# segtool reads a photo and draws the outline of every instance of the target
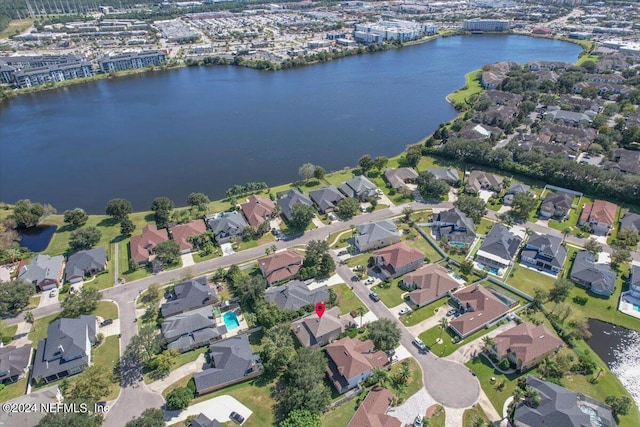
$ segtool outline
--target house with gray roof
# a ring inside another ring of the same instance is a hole
[[[228,330],[225,325],[217,326],[216,320],[211,306],[205,306],[200,308],[175,315],[167,318],[162,322],[161,329],[162,334],[167,343],[167,349],[174,349],[180,352],[185,352],[189,350],[207,345],[216,340],[223,339]]]
[[[555,193],[550,193],[545,196],[540,207],[540,217],[547,218],[555,217],[563,219],[568,215],[573,203],[574,195],[559,191]]]
[[[640,232],[640,215],[632,212],[627,212],[624,217],[620,219],[620,229],[629,228],[636,232]]]
[[[474,170],[469,174],[465,191],[473,193],[477,193],[482,190],[498,192],[502,191],[503,187],[503,178],[497,175],[478,170]]]
[[[630,296],[635,298],[640,299],[640,264],[638,264],[634,261],[631,266],[629,278],[629,290],[628,292]]]
[[[562,239],[555,236],[532,233],[527,242],[521,254],[521,262],[526,265],[554,275],[556,275],[562,270],[567,254],[567,250],[562,244]]]
[[[23,266],[18,275],[18,280],[33,284],[41,291],[49,290],[61,286],[63,275],[64,257],[60,255],[52,257],[48,255],[38,254],[31,262],[31,264]]]
[[[200,413],[197,417],[193,418],[187,427],[223,427],[225,426],[215,419],[210,419],[204,414]]]
[[[245,380],[259,376],[262,373],[263,369],[259,354],[254,352],[250,345],[247,335],[242,334],[211,344],[209,348],[210,360],[211,367],[199,372],[195,373],[193,378],[195,383],[197,395],[202,395]]]
[[[39,408],[43,405],[53,405],[63,402],[63,397],[61,391],[57,385],[44,388],[35,388],[28,394],[6,401],[11,407],[30,408]],[[0,426],[23,427],[32,427],[37,425],[46,414],[44,411],[0,411]]]
[[[560,386],[529,375],[526,379],[526,385],[538,391],[541,399],[537,406],[530,406],[523,402],[516,407],[514,414],[514,427],[539,427],[543,426],[556,427],[584,427],[588,426],[615,427],[616,423],[610,407],[585,395],[577,393]]]
[[[206,276],[200,277],[176,284],[171,294],[166,303],[161,306],[162,317],[166,318],[181,313],[218,302],[217,292],[208,285]]]
[[[457,186],[460,180],[458,172],[455,168],[432,168],[427,171],[436,177],[436,179],[441,180],[452,186]]]
[[[245,228],[249,226],[240,212],[223,212],[213,217],[207,217],[206,220],[208,227],[213,231],[215,240],[220,244],[227,243],[235,236],[241,237],[243,235]]]
[[[394,189],[399,190],[403,188],[407,187],[406,184],[411,183],[418,177],[418,173],[412,168],[406,167],[402,167],[400,168],[389,168],[384,171],[384,176],[386,180]]]
[[[329,299],[328,287],[325,285],[312,289],[310,289],[308,282],[304,282],[297,280],[293,280],[284,285],[277,286],[268,288],[265,292],[264,298],[267,303],[274,303],[282,310],[286,310],[295,311],[309,305],[314,305],[319,302],[323,302]]]
[[[387,219],[380,221],[367,223],[356,226],[355,246],[362,252],[383,247],[400,242],[401,238],[401,235],[393,221]]]
[[[438,240],[446,239],[448,242],[459,245],[471,245],[474,241],[476,237],[475,226],[472,219],[468,217],[465,213],[456,208],[452,208],[434,215],[432,222],[432,231]]]
[[[335,340],[337,340],[347,327],[355,325],[350,319],[349,315],[341,316],[339,307],[335,306],[326,311],[320,319],[315,312],[293,322],[290,328],[301,344],[306,347],[317,348],[324,346]]]
[[[519,247],[522,242],[522,238],[509,231],[507,227],[500,223],[496,223],[490,230],[475,256],[475,261],[486,266],[501,269],[507,268],[516,254]]]
[[[326,213],[335,210],[337,203],[346,197],[334,186],[330,185],[310,192],[309,195],[311,199],[314,203],[318,210],[322,213]]]
[[[378,190],[375,184],[372,183],[369,179],[361,175],[353,178],[339,185],[338,189],[348,197],[351,197],[363,201],[370,197],[374,198],[378,197]]]
[[[24,377],[30,364],[32,346],[28,344],[24,345],[19,347],[13,346],[0,347],[0,384],[10,384]]]
[[[611,296],[615,289],[616,274],[613,272],[608,264],[597,263],[594,255],[585,250],[581,250],[576,255],[569,277],[573,281],[587,288],[592,292],[598,295],[607,296]]]
[[[69,256],[67,260],[64,272],[64,278],[65,282],[74,283],[80,282],[87,276],[94,276],[99,273],[105,271],[107,267],[107,255],[104,247],[99,247],[91,249],[79,251]]]
[[[96,317],[83,315],[78,318],[65,318],[57,319],[50,323],[47,330],[47,338],[40,340],[37,347],[32,374],[33,380],[49,382],[82,372],[91,364],[91,348],[96,342],[96,334],[97,324]]]
[[[513,202],[515,195],[522,193],[527,193],[531,194],[535,196],[535,193],[533,193],[528,185],[516,182],[511,185],[503,198],[503,204],[510,207]]]
[[[588,125],[592,120],[587,114],[576,112],[558,109],[554,109],[550,111],[547,111],[544,115],[545,120],[551,120],[549,121],[559,122],[568,126],[574,126],[576,127],[584,125]]]
[[[312,200],[306,195],[297,189],[291,189],[285,193],[278,199],[276,203],[280,207],[282,215],[286,221],[290,222],[293,218],[292,213],[293,206],[299,203],[305,205],[309,206],[313,206]]]

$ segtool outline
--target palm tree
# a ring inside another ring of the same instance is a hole
[[[375,379],[375,383],[383,387],[385,386],[389,379],[389,375],[388,371],[375,367],[373,371],[372,377]]]
[[[397,381],[397,383],[405,385],[407,385],[409,379],[411,375],[411,371],[409,367],[409,361],[405,359],[401,364],[401,365],[396,375]]]
[[[446,317],[443,317],[440,322],[440,326],[441,330],[440,332],[440,336],[439,340],[442,341],[442,336],[444,331],[448,326],[449,325],[448,320]]]
[[[590,238],[586,244],[585,243],[584,249],[591,253],[592,255],[597,256],[602,250],[602,245],[594,238]]]
[[[472,427],[483,427],[485,426],[485,422],[481,417],[477,416],[477,417],[473,419],[472,423]]]
[[[360,327],[362,327],[362,318],[365,313],[366,313],[366,309],[362,306],[359,306],[356,310],[358,314],[360,317]]]
[[[32,325],[34,325],[35,320],[34,315],[32,311],[26,311],[24,314],[24,320],[28,323]]]
[[[562,230],[563,238],[562,243],[564,243],[568,235],[569,235],[572,233],[572,229],[571,227],[567,227]]]
[[[495,345],[495,341],[490,337],[489,336],[485,336],[482,341],[483,343],[483,350],[486,351],[490,350]]]
[[[528,386],[527,386],[524,392],[525,403],[529,406],[534,407],[538,406],[541,402],[541,397],[539,391],[532,387]]]

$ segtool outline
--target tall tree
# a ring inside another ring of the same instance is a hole
[[[83,374],[77,377],[73,384],[72,388],[66,393],[65,397],[74,400],[86,400],[92,402],[96,402],[102,400],[108,396],[114,385],[112,371],[105,365],[94,364],[85,370]]]
[[[282,391],[277,395],[280,413],[288,414],[297,409],[307,410],[313,414],[320,414],[325,411],[331,401],[330,392],[324,381],[327,362],[322,353],[307,347],[299,349],[283,374],[278,389]]]
[[[428,200],[439,199],[441,198],[449,192],[449,186],[446,182],[439,180],[431,173],[427,171],[421,172],[416,180],[418,190],[423,198]]]
[[[389,159],[385,156],[377,156],[373,161],[372,165],[374,169],[380,171],[386,167],[389,161]]]
[[[300,176],[302,180],[308,180],[314,177],[315,168],[316,168],[313,164],[309,163],[305,163],[300,167],[298,171]]]
[[[264,293],[267,287],[266,280],[261,276],[246,275],[248,276],[243,276],[239,282],[234,284],[235,288],[235,293],[244,307],[254,307],[256,303],[262,301],[264,297]]]
[[[413,145],[408,148],[405,157],[405,164],[410,167],[417,167],[418,163],[419,163],[422,156],[421,147],[417,145]]]
[[[138,417],[126,423],[125,427],[165,427],[164,415],[164,411],[159,408],[151,408],[146,410]]]
[[[397,325],[389,319],[380,319],[368,324],[368,335],[375,345],[376,349],[384,351],[391,350],[399,346],[401,333]]]
[[[360,204],[356,199],[348,197],[341,200],[337,203],[336,208],[336,213],[341,219],[346,220],[350,219],[358,214]]]
[[[295,346],[288,326],[284,325],[279,325],[268,329],[262,340],[262,347],[261,356],[266,371],[278,375],[284,371],[296,355]]]
[[[80,227],[86,224],[87,220],[88,220],[88,216],[84,210],[80,208],[76,208],[72,210],[66,210],[63,215],[63,222],[69,224],[75,227]]]
[[[611,255],[611,263],[612,267],[616,268],[631,261],[631,254],[629,250],[624,248],[615,249]]]
[[[126,236],[130,236],[135,230],[136,226],[128,217],[122,220],[120,224],[121,225],[120,230],[121,234]]]
[[[88,286],[83,286],[79,293],[69,294],[65,300],[61,303],[62,311],[62,317],[74,318],[83,315],[87,315],[92,313],[96,309],[101,297],[100,292],[95,288]]]
[[[167,226],[171,215],[171,212],[175,206],[172,200],[167,197],[156,197],[151,205],[151,209],[154,213],[154,217],[156,224],[157,228],[162,228]]]
[[[18,280],[19,281],[0,282],[0,313],[7,314],[14,314],[21,311],[28,306],[30,297],[34,294],[35,290],[34,286],[30,283]]]
[[[315,165],[314,174],[313,172],[313,177],[319,180],[323,179],[324,178],[326,174],[326,170],[321,166],[317,165]]]
[[[102,235],[100,230],[96,227],[91,226],[87,226],[79,229],[72,232],[69,239],[69,246],[72,251],[76,251],[89,249],[96,245],[100,240]]]
[[[556,280],[553,286],[549,292],[549,300],[555,303],[560,303],[564,301],[568,297],[571,290],[574,286],[572,282],[566,279],[561,278],[561,279]]]
[[[314,414],[307,410],[294,410],[287,414],[285,419],[281,421],[278,425],[280,427],[321,427],[323,426],[322,422],[320,418],[317,414]]]
[[[9,217],[14,220],[18,228],[30,228],[39,224],[52,210],[51,206],[46,207],[39,203],[33,203],[28,199],[18,200],[14,206],[13,212]],[[54,209],[52,213],[56,213]]]
[[[110,216],[116,220],[116,221],[120,222],[126,218],[128,218],[128,215],[132,213],[132,207],[131,203],[127,200],[119,198],[111,199],[107,204],[106,210],[106,214]]]
[[[627,415],[632,406],[632,400],[627,396],[620,396],[610,395],[605,398],[605,403],[611,407],[614,416],[623,415]]]
[[[526,220],[529,216],[536,208],[537,204],[537,200],[534,195],[527,192],[522,192],[515,195],[512,204],[512,212],[514,216],[522,220]]]
[[[178,243],[172,240],[168,240],[159,243],[154,249],[154,251],[158,259],[165,265],[174,265],[178,264],[181,255],[180,250]]]
[[[206,211],[209,203],[210,203],[209,197],[203,193],[190,193],[187,199],[188,205],[193,207],[200,211]]]
[[[465,194],[461,194],[458,198],[454,203],[454,206],[464,213],[469,217],[477,224],[487,212],[486,203],[481,199],[477,197]]]
[[[293,228],[301,231],[305,230],[315,216],[315,209],[311,206],[300,203],[293,204],[291,211],[291,218],[290,224]]]
[[[59,411],[61,412],[51,412],[46,414],[38,423],[36,427],[100,427],[103,421],[103,417],[101,413],[68,412]],[[65,404],[69,404],[74,402],[65,400]],[[87,402],[76,402],[79,404]]]
[[[158,331],[154,325],[148,324],[142,326],[139,330],[137,335],[133,336],[125,351],[125,355],[135,360],[145,363],[151,360],[156,354],[160,352],[161,346],[161,338]]]
[[[373,161],[370,155],[369,154],[365,154],[360,158],[358,163],[361,170],[363,174],[366,174],[373,166]]]
[[[593,255],[596,256],[602,251],[602,245],[594,238],[590,238],[585,245],[584,248],[586,250]]]

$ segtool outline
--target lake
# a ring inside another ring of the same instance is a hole
[[[611,370],[620,380],[625,387],[633,397],[637,406],[640,407],[640,366],[637,361],[640,361],[640,333],[623,327],[604,322],[594,319],[590,319],[588,323],[592,336],[587,342],[596,354],[608,365]]]
[[[26,229],[19,229],[17,230],[20,236],[20,246],[27,248],[32,252],[40,252],[46,249],[51,239],[57,228],[55,225],[42,225]]]
[[[272,186],[297,180],[299,166],[308,161],[334,171],[355,164],[362,154],[393,156],[434,131],[439,123],[451,120],[457,114],[444,97],[463,85],[465,73],[497,61],[557,60],[574,62],[582,49],[577,45],[556,40],[510,35],[478,35],[441,38],[424,44],[372,54],[360,55],[302,68],[272,72],[230,67],[200,67],[154,72],[84,84],[17,97],[0,108],[0,200],[11,203],[23,198],[51,204],[60,211],[80,207],[91,213],[103,213],[107,201],[118,196],[130,200],[135,210],[147,210],[155,196],[168,196],[180,207],[190,192],[205,192],[213,199],[222,198],[229,187],[251,181],[263,181]]]

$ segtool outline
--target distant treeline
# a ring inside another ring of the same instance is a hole
[[[227,190],[226,191],[226,195],[229,197],[234,197],[246,194],[253,193],[261,191],[268,189],[267,183],[263,182],[250,182],[243,185],[235,185]]]

